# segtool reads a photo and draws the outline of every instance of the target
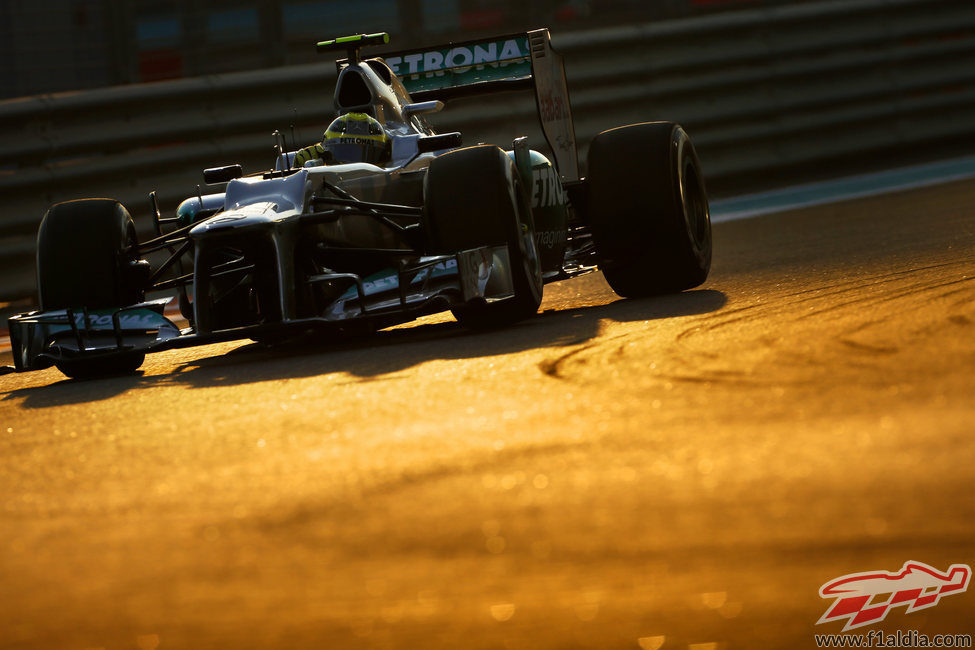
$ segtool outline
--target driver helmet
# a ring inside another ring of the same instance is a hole
[[[380,165],[390,159],[390,139],[379,122],[368,114],[351,112],[337,117],[327,128],[322,145],[336,163],[352,163],[361,162]]]

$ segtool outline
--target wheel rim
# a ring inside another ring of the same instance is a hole
[[[700,169],[690,144],[685,135],[680,141],[677,153],[681,171],[679,179],[681,205],[687,231],[695,251],[700,254],[705,253],[709,236],[710,226],[709,206]]]
[[[542,278],[540,257],[534,235],[534,231],[531,221],[531,209],[519,178],[516,173],[514,186],[515,196],[517,203],[519,227],[521,231],[521,255],[526,275],[529,281],[529,287],[535,299],[540,303],[543,282]]]

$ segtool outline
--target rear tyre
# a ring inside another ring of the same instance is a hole
[[[482,145],[453,151],[438,157],[431,164],[426,177],[423,228],[427,251],[432,254],[445,254],[485,246],[507,245],[515,296],[509,299],[491,303],[475,301],[451,311],[464,327],[475,329],[496,328],[522,320],[536,313],[541,302],[543,281],[528,196],[513,162],[499,147]]]
[[[143,291],[132,263],[135,258],[137,241],[134,223],[127,210],[117,201],[109,199],[84,199],[57,204],[51,207],[41,222],[38,234],[37,257],[38,287],[41,310],[87,307],[91,309],[122,307],[143,301]],[[70,377],[81,378],[132,372],[144,362],[145,353],[126,352],[118,355],[56,362],[59,371]]]
[[[615,292],[624,297],[641,297],[682,291],[699,285],[707,279],[711,263],[712,243],[708,201],[701,166],[690,138],[680,126],[669,122],[654,122],[621,127],[600,133],[592,142],[588,156],[588,192],[587,209],[604,276]]]

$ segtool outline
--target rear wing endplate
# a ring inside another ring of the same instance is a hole
[[[416,102],[437,99],[442,101],[510,90],[534,89],[539,119],[543,133],[555,157],[555,165],[564,182],[579,181],[576,141],[562,56],[552,48],[548,29],[538,29],[524,33],[492,37],[488,39],[447,44],[426,49],[394,52],[382,56]]]

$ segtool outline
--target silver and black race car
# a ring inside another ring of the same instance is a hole
[[[387,34],[362,35],[318,43],[319,52],[342,52],[333,102],[339,116],[320,145],[290,152],[279,137],[273,169],[244,177],[239,164],[205,170],[204,181],[223,190],[187,198],[168,219],[155,210],[156,237],[140,243],[129,211],[114,199],[84,199],[52,205],[39,227],[37,249],[39,310],[8,319],[17,372],[56,366],[71,378],[135,371],[149,352],[234,339],[273,341],[296,331],[375,330],[448,309],[464,327],[495,328],[530,317],[539,308],[544,284],[600,269],[616,293],[631,298],[685,290],[703,283],[710,269],[711,237],[708,202],[700,165],[688,135],[676,123],[656,122],[617,127],[597,135],[589,147],[587,177],[580,178],[571,110],[561,56],[552,49],[548,30],[542,30],[371,58],[360,57],[362,47],[388,44]],[[426,119],[454,98],[522,88],[534,90],[542,130],[553,158],[528,148],[526,137],[515,138],[508,149],[487,145],[461,147],[461,133],[435,134]],[[188,327],[180,328],[163,313],[172,296],[145,300],[164,291],[175,294]],[[168,251],[155,265],[145,258]]]

